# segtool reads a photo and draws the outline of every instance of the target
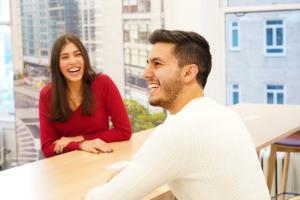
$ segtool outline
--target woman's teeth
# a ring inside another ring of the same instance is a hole
[[[74,68],[68,69],[68,72],[76,72],[80,70],[80,69],[81,68],[78,67]]]

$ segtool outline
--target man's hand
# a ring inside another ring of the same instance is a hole
[[[84,140],[83,136],[78,136],[74,137],[63,137],[58,140],[57,140],[54,142],[55,146],[54,150],[56,153],[57,154],[63,153],[65,147],[71,142],[77,142],[82,141]]]
[[[113,149],[108,146],[107,143],[106,143],[98,138],[97,139],[84,141],[81,143],[80,148],[81,150],[86,151],[92,153],[98,154],[99,153],[112,153],[113,151]]]

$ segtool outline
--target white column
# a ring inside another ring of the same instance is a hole
[[[196,32],[200,34],[206,38],[210,44],[212,57],[212,64],[213,62],[212,70],[209,76],[208,82],[205,88],[205,94],[210,97],[222,104],[225,104],[225,41],[224,18],[223,10],[219,4],[223,1],[215,0],[208,1],[202,0],[188,0],[184,1],[180,0],[165,0],[165,19],[166,29],[177,29]]]
[[[11,28],[12,48],[12,55],[14,72],[17,73],[23,73],[23,60],[22,43],[21,24],[20,9],[20,5],[19,0],[12,0],[10,1],[11,3],[10,7],[11,11]]]
[[[123,32],[122,25],[122,1],[103,1],[103,15],[102,19],[103,19],[102,23],[103,27],[103,69],[104,73],[108,74],[116,84],[123,98],[124,96],[124,77],[123,54],[123,35],[122,30]]]

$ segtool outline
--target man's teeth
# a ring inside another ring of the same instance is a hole
[[[80,70],[80,68],[78,67],[77,68],[73,68],[67,70],[70,72],[75,72]]]
[[[160,86],[157,84],[149,84],[148,88],[151,89],[158,88]]]

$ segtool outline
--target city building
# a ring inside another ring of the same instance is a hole
[[[247,103],[289,104],[300,104],[300,95],[297,91],[300,86],[298,79],[300,76],[300,65],[298,61],[300,53],[300,39],[296,33],[300,32],[300,12],[299,5],[300,1],[286,1],[282,0],[280,1],[267,0],[263,1],[229,1],[229,6],[244,6],[235,12],[226,14],[226,89],[227,95],[226,104]],[[295,7],[295,3],[298,3],[298,9]],[[272,4],[277,6],[272,9]]]
[[[125,88],[125,98],[130,99],[136,100],[149,109],[154,110],[154,107],[149,107],[147,93],[147,84],[143,77],[143,72],[147,64],[146,62],[151,46],[148,41],[150,33],[156,29],[164,27],[164,0],[123,0],[122,10],[123,12],[122,21],[123,19],[123,39],[124,43],[123,46],[124,50]]]
[[[79,36],[80,34],[78,23],[79,19],[79,8],[78,1],[48,0],[22,0],[20,5],[21,11],[22,39],[23,52],[24,70],[24,75],[37,76],[44,76],[49,77],[49,57],[51,54],[51,50],[53,43],[57,38],[57,37],[66,32],[72,33]]]

